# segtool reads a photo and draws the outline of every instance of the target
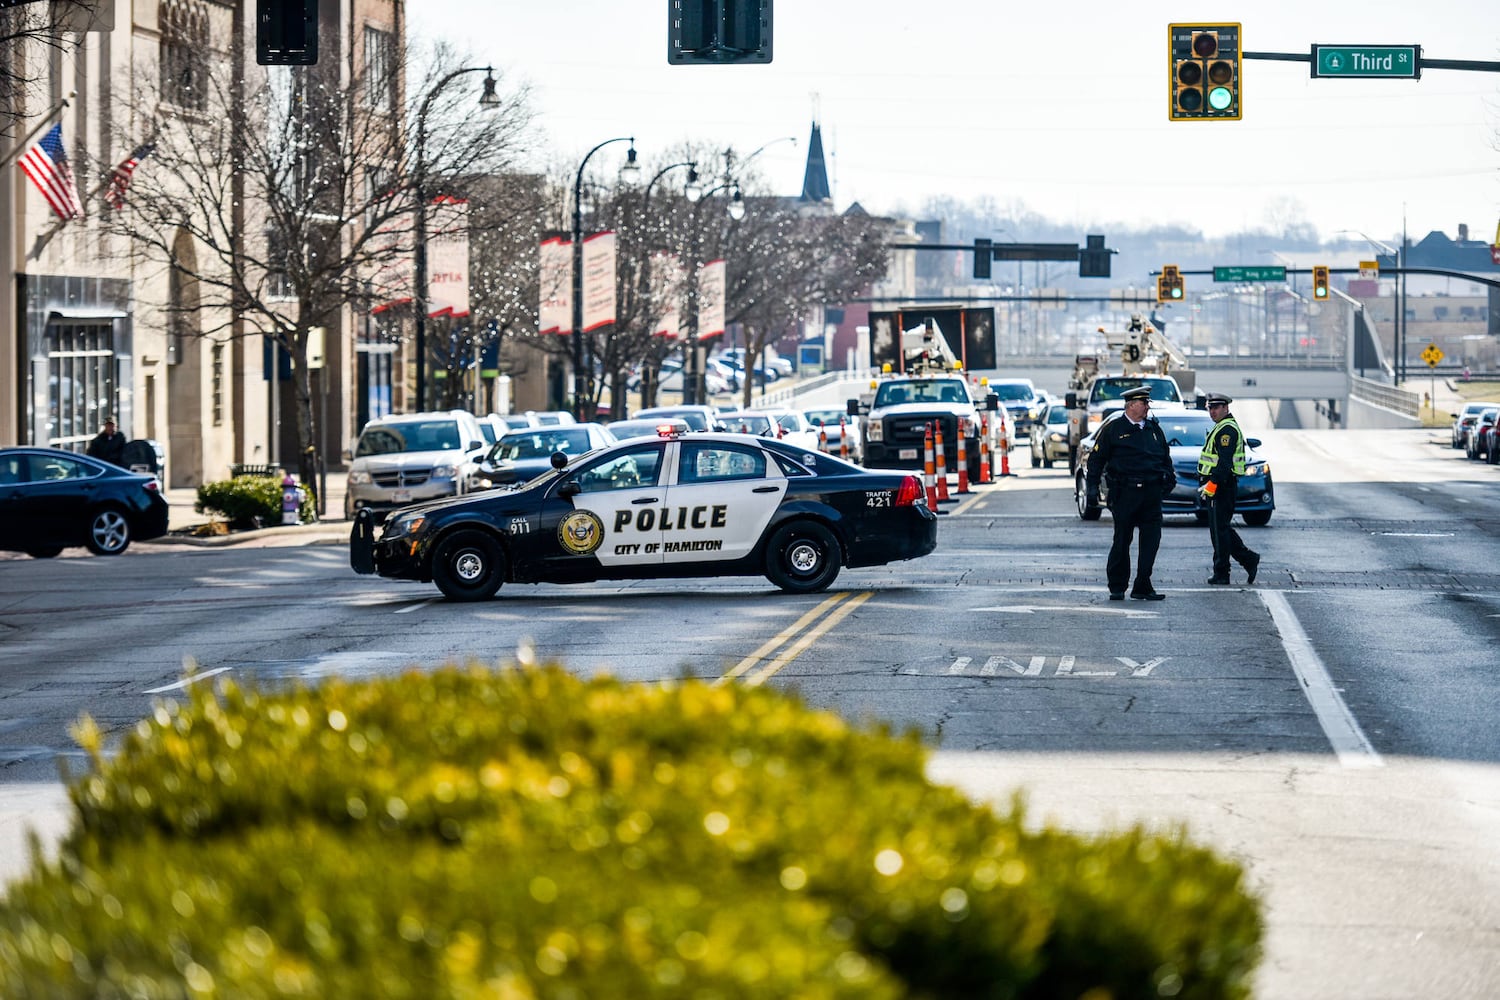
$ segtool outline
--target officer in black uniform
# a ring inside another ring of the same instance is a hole
[[[1239,477],[1244,471],[1246,462],[1244,435],[1228,408],[1233,399],[1221,393],[1211,393],[1206,398],[1207,411],[1216,424],[1203,446],[1199,461],[1200,498],[1208,510],[1212,553],[1212,576],[1206,583],[1217,586],[1231,584],[1230,574],[1231,558],[1244,566],[1248,576],[1247,583],[1254,583],[1261,557],[1248,548],[1231,525],[1236,505]]]
[[[1123,600],[1130,577],[1130,546],[1134,532],[1139,531],[1138,563],[1131,598],[1142,600],[1160,601],[1166,596],[1153,589],[1151,579],[1161,536],[1163,497],[1177,485],[1169,448],[1156,419],[1149,418],[1150,388],[1143,386],[1122,393],[1125,404],[1123,416],[1108,421],[1099,431],[1087,468],[1086,495],[1090,505],[1098,504],[1100,479],[1107,475],[1108,499],[1114,526],[1113,542],[1107,562],[1107,577],[1111,600]]]

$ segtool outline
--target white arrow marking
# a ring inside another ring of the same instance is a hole
[[[152,689],[148,689],[143,693],[150,694],[161,693],[172,690],[185,689],[188,685],[227,671],[232,668],[225,666],[192,674],[174,683]]]
[[[963,673],[971,661],[971,657],[958,657],[950,666],[948,672],[951,675],[957,675]]]
[[[1090,606],[995,606],[970,609],[976,612],[993,612],[1017,614],[1033,614],[1037,612],[1080,612],[1119,615],[1134,618],[1152,618],[1160,616],[1158,612],[1146,611],[1124,608],[1118,609],[1114,608]]]
[[[1116,657],[1114,658],[1132,670],[1132,677],[1144,677],[1149,676],[1155,667],[1166,661],[1170,657],[1155,657],[1143,663],[1139,663],[1127,657]]]

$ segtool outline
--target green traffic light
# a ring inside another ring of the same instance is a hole
[[[1211,88],[1208,93],[1208,103],[1212,109],[1220,111],[1228,109],[1231,105],[1233,99],[1231,90],[1227,87],[1220,86]]]

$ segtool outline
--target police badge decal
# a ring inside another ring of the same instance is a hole
[[[559,544],[571,554],[582,555],[592,553],[602,544],[603,526],[599,518],[588,510],[575,510],[563,518],[559,525],[558,532]]]

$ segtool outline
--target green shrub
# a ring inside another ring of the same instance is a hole
[[[199,513],[215,513],[224,517],[233,528],[246,529],[261,526],[280,525],[282,520],[282,479],[273,476],[241,475],[225,480],[203,484],[198,487],[195,508]],[[299,509],[299,522],[308,523],[316,520],[316,507],[312,486],[306,483]]]
[[[999,816],[924,778],[925,751],[916,737],[856,727],[769,689],[577,679],[558,668],[489,670],[475,666],[277,692],[205,684],[141,721],[110,760],[87,719],[78,733],[94,763],[69,789],[77,816],[55,862],[42,862],[0,902],[0,996],[24,997],[699,998],[1237,998],[1247,996],[1263,928],[1240,868],[1174,834],[1136,830],[1088,839],[1028,824],[1019,805]]]

